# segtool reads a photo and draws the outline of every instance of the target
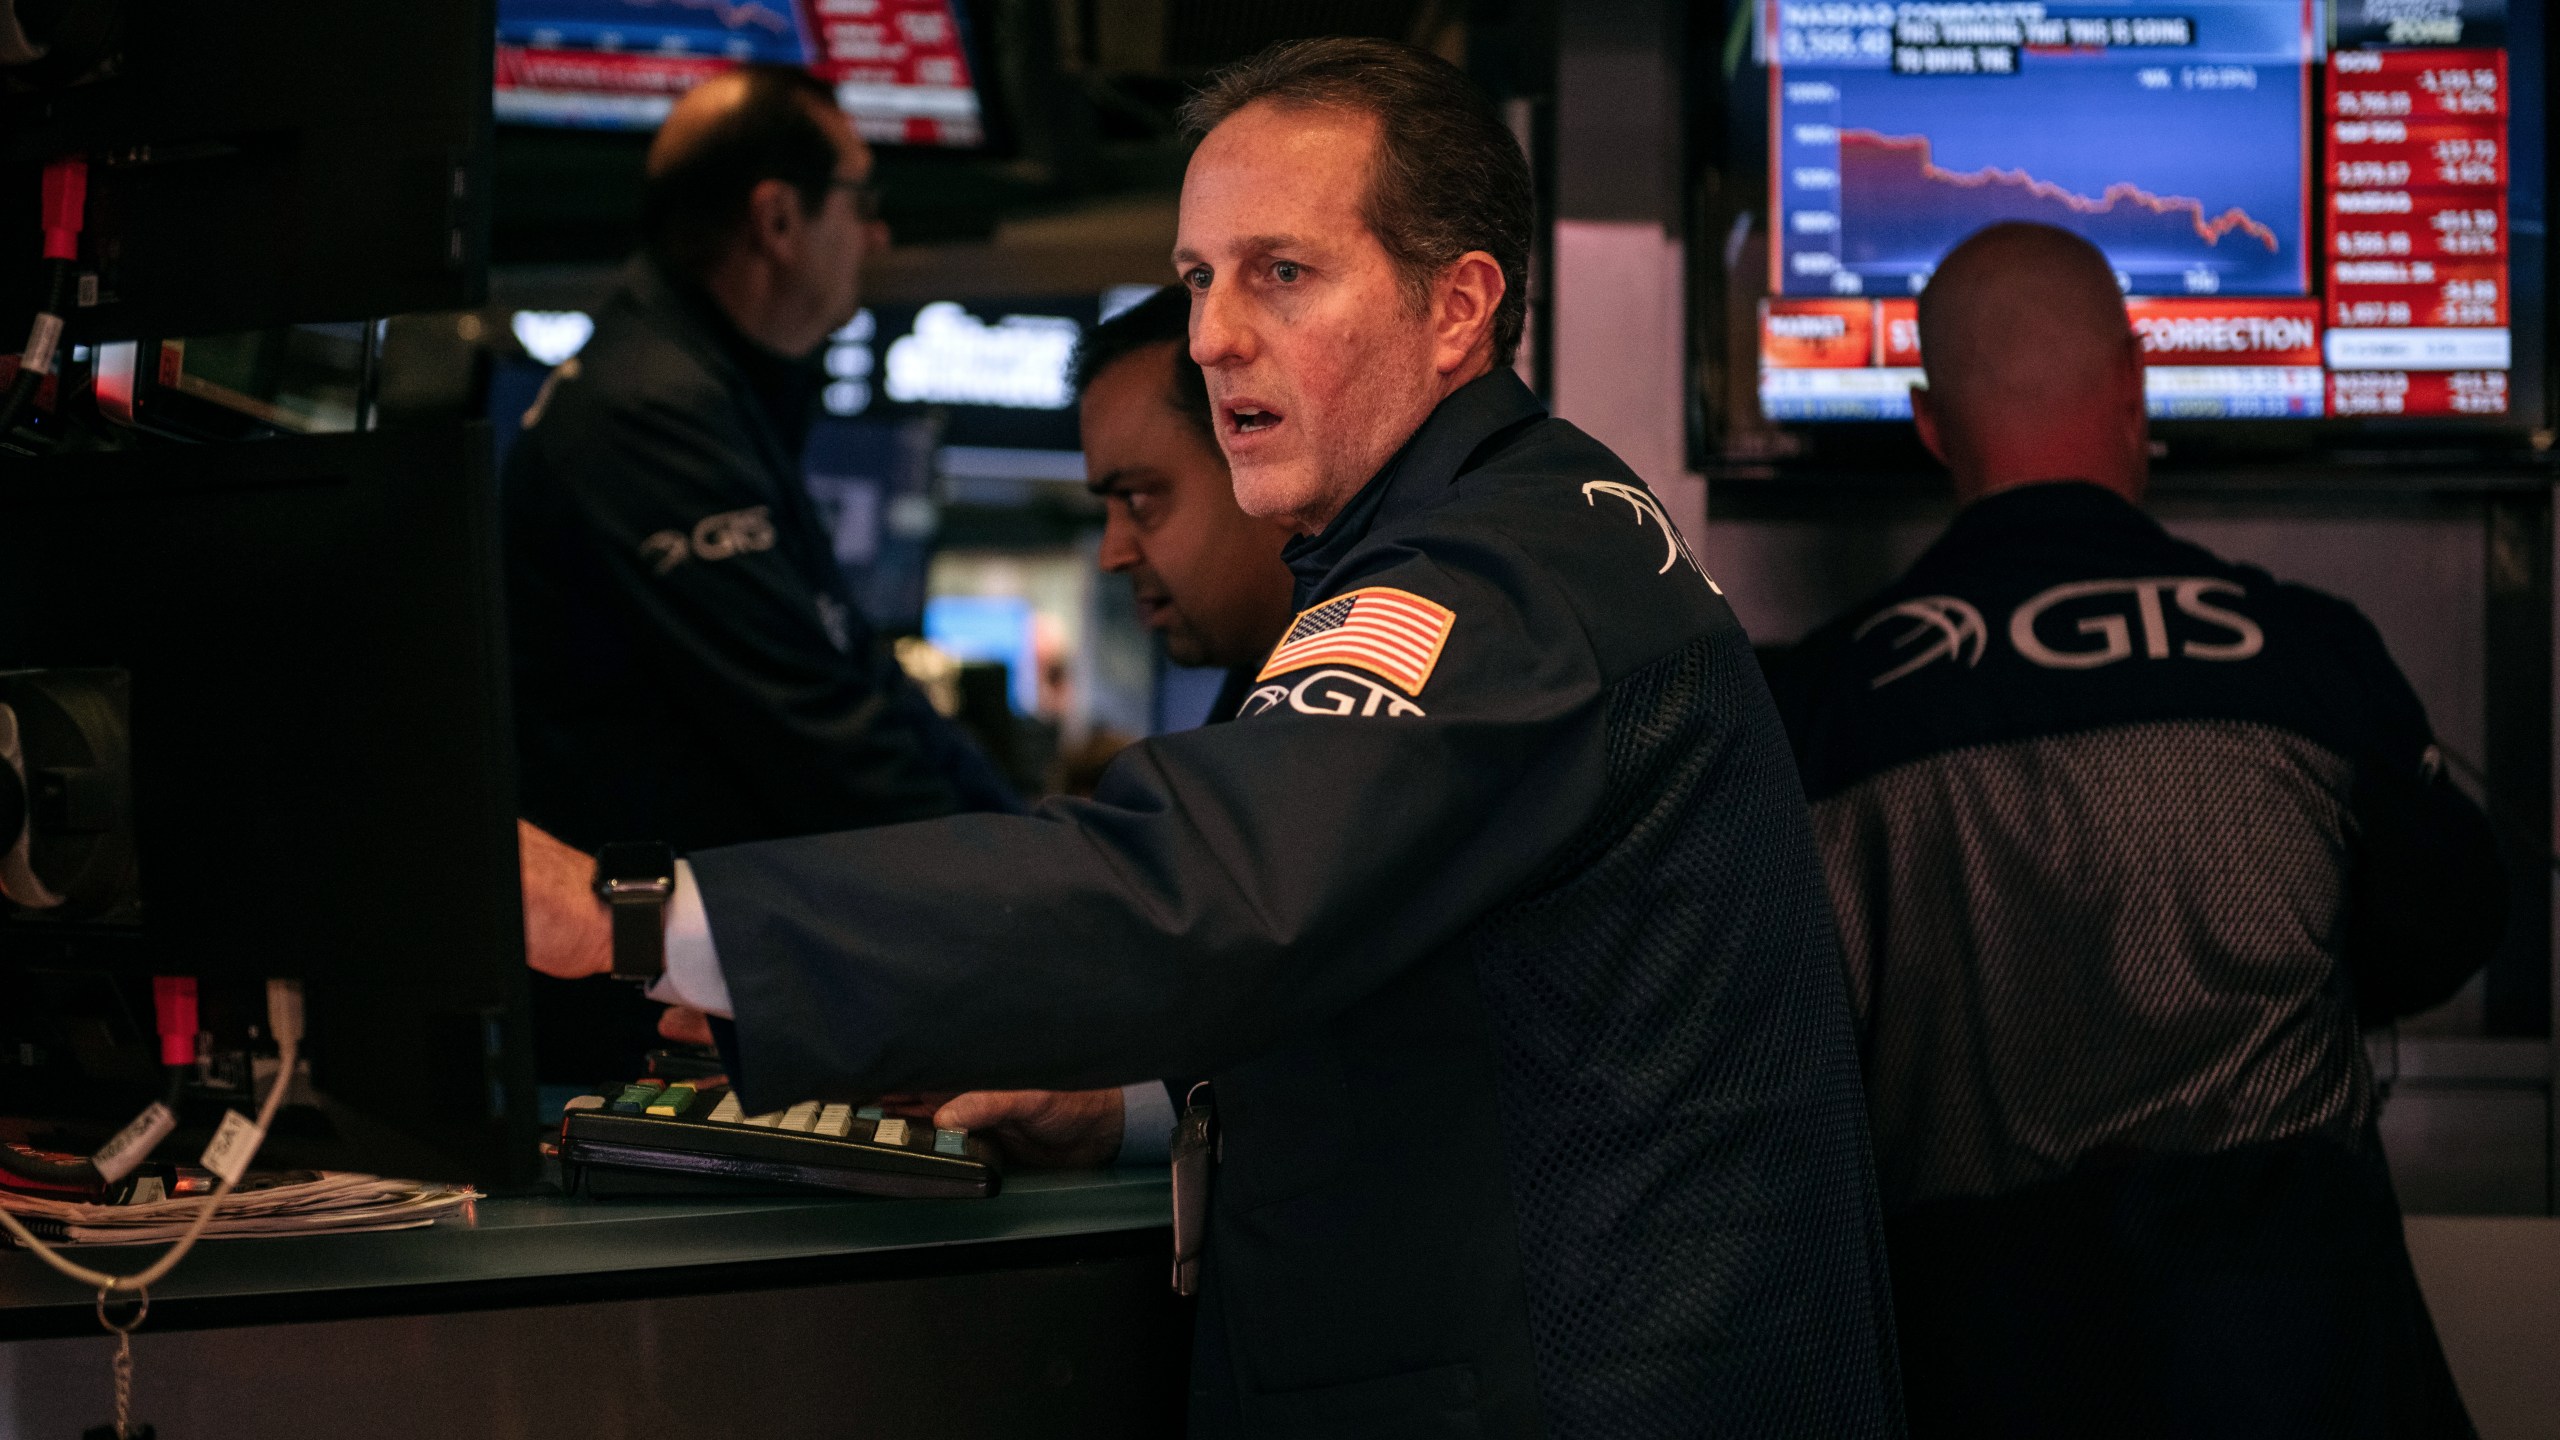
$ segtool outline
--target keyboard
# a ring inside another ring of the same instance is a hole
[[[904,1198],[981,1197],[998,1193],[1002,1164],[992,1146],[977,1136],[885,1114],[877,1107],[810,1101],[765,1113],[747,1114],[737,1094],[723,1084],[703,1088],[647,1078],[612,1093],[575,1097],[564,1112],[559,1151],[565,1182],[576,1192],[599,1196],[819,1191]]]

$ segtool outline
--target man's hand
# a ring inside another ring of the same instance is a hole
[[[1012,1162],[1034,1167],[1085,1168],[1109,1164],[1119,1152],[1124,1122],[1122,1092],[1116,1088],[1084,1091],[981,1091],[962,1094],[943,1102],[931,1117],[937,1127],[985,1132]]]
[[[687,1007],[673,1005],[659,1016],[656,1029],[661,1037],[675,1043],[707,1047],[715,1046],[716,1040],[705,1012]]]
[[[559,978],[574,979],[611,973],[611,920],[605,904],[594,892],[594,858],[569,846],[528,823],[518,821],[527,959],[533,969]]]

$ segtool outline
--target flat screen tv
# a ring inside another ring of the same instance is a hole
[[[1762,0],[1734,13],[1709,79],[1704,134],[1695,340],[1702,461],[1847,460],[1909,454],[1910,388],[1921,376],[1915,300],[1941,255],[1972,231],[2001,220],[2040,220],[2087,236],[2113,261],[2143,352],[2154,428],[2172,453],[2402,452],[2413,446],[2474,455],[2529,451],[2551,422],[2546,360],[2545,120],[2539,7],[2496,0],[2027,0],[2023,3],[1860,3],[1856,0]]]
[[[640,130],[655,129],[677,97],[712,74],[744,61],[804,66],[834,87],[838,102],[870,143],[974,150],[985,143],[987,125],[970,17],[960,0],[498,0],[494,114],[502,123]]]

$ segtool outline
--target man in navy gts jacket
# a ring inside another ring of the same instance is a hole
[[[816,352],[857,310],[862,266],[886,242],[868,190],[872,158],[824,84],[798,69],[747,65],[700,85],[678,103],[650,147],[645,228],[648,240],[599,314],[593,340],[549,379],[504,472],[506,562],[522,812],[530,822],[583,847],[638,837],[689,849],[1019,805],[993,765],[925,700],[856,607],[802,473],[801,454],[825,377]],[[536,977],[537,1047],[545,1079],[627,1079],[656,1037],[657,1008],[604,981],[572,985]]]
[[[1519,148],[1454,66],[1401,45],[1330,39],[1281,47],[1225,76],[1202,97],[1174,259],[1240,504],[1291,527],[1297,614],[1232,722],[1139,743],[1112,764],[1092,801],[694,853],[677,883],[666,953],[674,995],[734,1020],[745,1104],[956,1088],[1092,1088],[1167,1077],[1208,1077],[1223,1138],[1210,1203],[1190,1409],[1195,1434],[1291,1437],[1868,1437],[1900,1434],[1884,1274],[1845,989],[1801,788],[1744,634],[1641,480],[1586,435],[1549,416],[1511,372],[1535,205]],[[584,855],[527,836],[528,948],[544,969],[592,974],[609,948]]]
[[[2376,1100],[2358,1025],[2439,1003],[2491,953],[2501,928],[2503,886],[2484,819],[2444,778],[2422,709],[2370,625],[2348,605],[2176,540],[2139,509],[2148,455],[2141,365],[2112,269],[2094,248],[2058,229],[2004,224],[1971,237],[1939,266],[1919,305],[1928,388],[1914,392],[1921,435],[1949,466],[1965,510],[1902,580],[1812,637],[1781,671],[1779,690],[1814,811],[1857,1005],[1914,1433],[1949,1436],[2456,1436],[2470,1433],[2414,1282],[2374,1127]]]

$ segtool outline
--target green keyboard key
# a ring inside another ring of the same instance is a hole
[[[610,1113],[635,1115],[643,1113],[645,1108],[657,1100],[660,1088],[650,1085],[632,1084],[627,1086],[606,1106]]]
[[[681,1116],[694,1100],[696,1092],[693,1086],[682,1084],[675,1084],[667,1087],[660,1097],[645,1108],[648,1115],[674,1118]]]

